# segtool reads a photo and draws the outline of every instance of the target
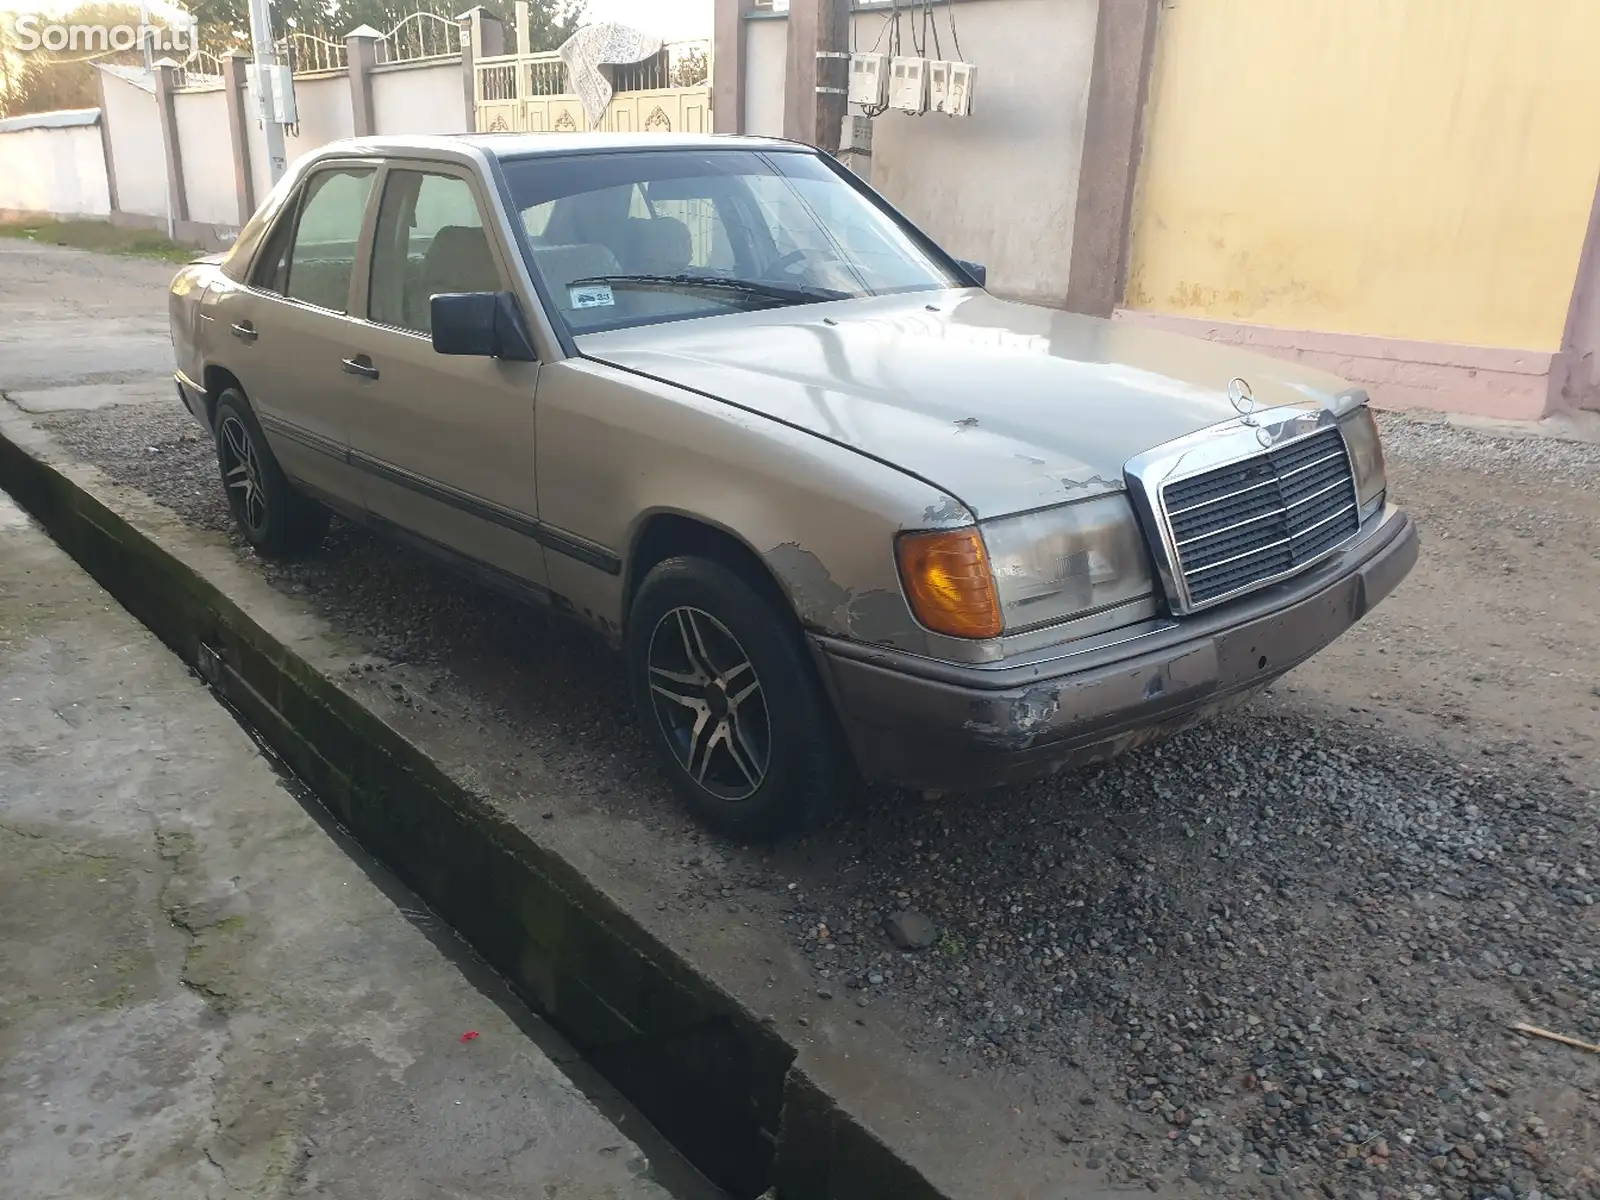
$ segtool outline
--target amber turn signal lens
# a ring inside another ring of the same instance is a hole
[[[965,638],[992,638],[1002,632],[1002,618],[986,548],[977,528],[900,535],[896,547],[899,572],[912,610],[922,624],[933,631]]]

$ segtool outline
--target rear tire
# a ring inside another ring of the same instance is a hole
[[[256,550],[267,558],[284,559],[298,558],[317,549],[327,528],[329,511],[294,488],[276,460],[243,393],[232,387],[220,393],[213,416],[218,461],[225,493],[238,529]]]
[[[832,713],[793,618],[728,566],[705,559],[679,556],[656,565],[641,583],[631,608],[626,635],[627,670],[636,710],[675,791],[704,824],[739,841],[767,840],[817,826],[831,813],[847,776]]]

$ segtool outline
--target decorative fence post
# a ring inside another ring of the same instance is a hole
[[[242,227],[255,211],[254,183],[251,171],[248,134],[250,116],[246,110],[246,66],[251,57],[245,51],[233,50],[224,55],[222,60],[227,110],[238,206],[238,224]]]
[[[371,71],[378,61],[378,47],[384,35],[366,24],[346,34],[347,66],[350,80],[353,117],[353,131],[355,136],[371,136],[376,132],[372,91]]]
[[[155,96],[164,152],[171,220],[175,223],[187,223],[188,215],[181,152],[176,124],[175,95],[180,65],[168,57],[155,62]]]
[[[477,131],[477,107],[480,97],[476,79],[476,63],[483,58],[498,56],[504,54],[504,28],[500,20],[485,8],[478,5],[457,17],[461,33],[460,41],[463,70],[466,121],[469,131]]]

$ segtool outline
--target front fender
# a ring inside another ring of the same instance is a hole
[[[581,357],[553,364],[541,371],[537,401],[537,479],[540,521],[613,550],[627,563],[650,519],[665,512],[700,523],[737,540],[763,562],[807,629],[844,638],[937,655],[940,639],[917,624],[901,592],[894,555],[894,537],[903,530],[950,527],[973,523],[969,511],[934,485],[846,447],[732,404]],[[558,554],[546,553],[551,589],[603,624],[621,625],[629,582],[627,568],[614,577]]]

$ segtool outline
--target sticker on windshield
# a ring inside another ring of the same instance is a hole
[[[582,309],[614,305],[614,299],[611,287],[605,284],[574,286],[569,288],[570,301],[573,308]]]

